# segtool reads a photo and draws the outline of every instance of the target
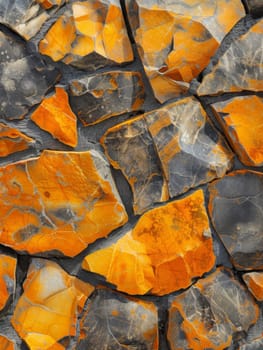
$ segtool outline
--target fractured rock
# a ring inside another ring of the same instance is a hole
[[[248,288],[250,291],[258,301],[263,301],[263,272],[247,272],[249,273],[245,273],[242,277],[245,283],[247,284]]]
[[[10,299],[13,295],[15,291],[16,281],[16,266],[17,262],[16,258],[4,254],[0,254],[0,311],[4,309]],[[0,348],[1,349],[2,349],[1,345]],[[1,340],[0,343],[1,344]]]

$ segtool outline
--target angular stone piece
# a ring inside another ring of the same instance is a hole
[[[3,350],[16,350],[16,348],[14,342],[10,339],[2,335],[0,335],[0,349]]]
[[[137,110],[140,108],[144,101],[144,87],[141,74],[138,72],[113,71],[99,74],[91,75],[81,79],[73,80],[70,83],[70,103],[73,110],[79,117],[84,126],[95,124],[110,117]]]
[[[0,169],[0,243],[17,250],[31,254],[40,253],[55,256],[63,254],[67,256],[74,256],[81,252],[90,243],[99,238],[107,236],[113,230],[124,224],[127,220],[127,214],[120,199],[111,175],[109,165],[99,152],[92,150],[84,152],[68,152],[44,151],[39,158],[35,158],[9,165]]]
[[[48,55],[55,61],[61,60],[65,63],[84,69],[96,69],[106,65],[119,64],[133,60],[133,51],[127,33],[119,1],[117,0],[90,0],[88,1],[75,1],[69,5],[63,15],[59,17],[49,30],[43,39],[39,42],[39,51],[44,55]]]
[[[129,183],[133,193],[133,206],[135,214],[140,214],[152,207],[154,203],[165,201],[169,199],[166,181],[163,177],[159,162],[152,139],[147,129],[147,126],[143,117],[138,117],[133,119],[129,120],[110,128],[102,138],[101,142],[105,150],[107,156],[114,168],[121,170]]]
[[[52,349],[57,350],[66,348],[55,344],[65,337],[71,337],[76,335],[76,322],[78,314],[84,306],[87,299],[94,289],[91,285],[69,275],[56,263],[42,259],[34,259],[30,266],[26,279],[23,285],[24,292],[18,301],[12,319],[12,324],[19,335],[27,344],[31,350],[39,349],[48,350]]]
[[[28,111],[30,107],[40,102],[46,92],[55,82],[59,78],[59,73],[57,69],[46,64],[37,57],[28,54],[23,44],[10,36],[0,32],[0,115],[2,119],[10,120],[15,119],[21,119]]]
[[[251,171],[241,170],[230,173],[221,179],[214,182],[209,185],[210,198],[209,201],[209,212],[214,226],[223,243],[228,251],[236,268],[240,270],[263,269],[263,222],[262,218],[263,206],[263,174]]]
[[[61,6],[66,2],[69,0],[35,0],[40,4],[41,4],[42,7],[46,9],[49,9],[55,6]]]
[[[189,189],[210,181],[218,177],[222,177],[232,165],[232,154],[221,135],[214,129],[200,103],[193,98],[189,97],[168,105],[157,110],[145,114],[145,119],[152,137],[160,159],[164,173],[168,182],[169,192],[171,197],[178,195],[185,192]]]
[[[242,277],[244,281],[247,285],[250,291],[258,301],[263,301],[263,272],[251,272],[244,274]]]
[[[25,150],[29,148],[34,143],[33,139],[20,132],[18,129],[14,128],[2,123],[0,123],[0,157],[5,157],[13,153]]]
[[[251,95],[247,96],[237,97],[224,101],[216,103],[212,105],[213,109],[218,120],[221,124],[229,141],[243,164],[250,166],[263,166],[263,98]]]
[[[8,302],[11,296],[14,294],[16,282],[16,262],[17,262],[16,258],[4,254],[0,254],[0,311],[4,309]],[[0,349],[2,349],[1,347],[0,345]]]
[[[201,276],[206,272],[212,269],[215,261],[213,250],[213,244],[204,202],[203,190],[199,190],[184,198],[146,212],[139,220],[135,227],[113,244],[87,255],[84,260],[82,266],[85,269],[105,276],[106,280],[116,285],[118,290],[131,294],[141,294],[150,293],[158,295],[163,295],[190,286],[194,277]]]
[[[198,95],[214,95],[226,92],[233,92],[245,90],[254,91],[263,91],[263,65],[262,61],[263,49],[263,19],[251,27],[249,31],[238,39],[233,41],[230,46],[219,60],[210,73],[205,76],[198,90]]]
[[[53,137],[57,139],[63,143],[72,147],[76,147],[78,142],[77,129],[77,120],[76,116],[72,111],[69,104],[67,92],[61,87],[57,86],[55,93],[50,97],[45,98],[41,103],[39,107],[35,110],[31,116],[31,120],[32,120],[42,129],[50,133]]]
[[[222,350],[230,346],[233,337],[237,332],[247,331],[250,326],[256,322],[259,313],[258,308],[253,299],[246,289],[235,279],[230,271],[219,268],[212,274],[205,278],[200,280],[185,292],[179,295],[174,298],[169,313],[168,339],[172,350],[186,349],[203,350]]]
[[[149,0],[128,0],[126,3],[130,22],[133,32],[146,73],[150,80],[155,96],[160,102],[164,102],[177,95],[186,92],[192,79],[196,77],[208,64],[218,47],[224,37],[245,13],[241,1],[237,0],[232,1],[224,0],[217,0],[213,1],[209,0],[197,1],[188,0],[180,1],[173,0],[169,1]],[[222,9],[224,9],[224,17],[222,14]]]
[[[111,349],[118,350],[133,349],[158,350],[158,315],[156,306],[153,303],[132,298],[123,295],[106,289],[99,289],[92,298],[87,310],[82,317],[80,325],[81,335],[79,342],[77,346],[77,350],[92,349]]]
[[[249,13],[251,13],[253,17],[259,17],[263,15],[263,4],[262,0],[245,0],[245,2],[249,11]]]

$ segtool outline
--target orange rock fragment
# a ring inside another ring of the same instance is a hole
[[[82,310],[87,299],[94,289],[91,285],[67,274],[60,266],[53,262],[42,259],[35,259],[30,266],[26,279],[23,285],[24,292],[18,301],[12,319],[12,324],[19,335],[27,344],[31,350],[61,350],[65,347],[57,343],[65,337],[71,337],[76,335],[76,324],[78,313]]]
[[[34,141],[33,139],[20,132],[20,131],[3,123],[0,123],[0,157],[4,157],[16,152],[22,151],[27,149],[31,146]]]
[[[37,0],[37,1],[43,8],[48,9],[52,8],[54,6],[61,6],[64,1],[65,0]]]
[[[15,345],[11,340],[4,336],[0,335],[0,349],[3,350],[15,350]]]
[[[85,257],[82,266],[85,269],[105,276],[108,281],[116,285],[118,290],[131,294],[144,294],[150,292],[158,295],[162,295],[190,286],[194,277],[201,276],[213,267],[215,260],[213,245],[207,214],[205,209],[203,192],[199,190],[180,200],[174,201],[163,206],[151,210],[142,215],[135,227],[111,246],[96,251]]]
[[[250,272],[248,273],[247,273],[242,276],[250,291],[258,301],[263,301],[263,272]]]
[[[69,104],[67,92],[61,87],[56,87],[56,93],[50,97],[45,98],[41,103],[39,107],[35,110],[31,116],[31,119],[42,129],[50,133],[53,137],[57,139],[63,143],[68,145],[72,147],[76,147],[78,142],[77,131],[77,117],[72,111]]]
[[[0,254],[0,311],[3,310],[7,303],[11,295],[14,293],[16,281],[16,265],[17,261],[15,258],[8,255]],[[1,347],[0,345],[0,349],[2,349]]]

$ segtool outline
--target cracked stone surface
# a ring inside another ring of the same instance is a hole
[[[255,270],[263,268],[263,223],[262,219],[263,205],[263,177],[262,173],[244,170],[240,170],[231,173],[221,179],[209,184],[210,199],[209,200],[209,213],[215,229],[229,253],[236,269],[241,270]]]
[[[0,213],[0,243],[20,251],[32,254],[45,252],[49,255],[59,255],[74,256],[81,252],[90,243],[99,238],[107,236],[111,231],[123,225],[127,220],[127,215],[111,176],[109,166],[105,159],[99,152],[93,150],[84,152],[66,152],[44,151],[39,158],[32,159],[9,165],[0,169],[0,198],[1,202]]]
[[[16,279],[16,271],[17,259],[11,256],[9,256],[4,254],[0,254],[0,311],[2,311],[6,306],[10,299],[13,295],[15,291]]]
[[[201,189],[184,198],[151,210],[142,215],[136,225],[115,243],[105,248],[96,251],[86,256],[82,265],[83,269],[103,275],[111,283],[115,284],[118,290],[131,294],[141,294],[150,293],[158,295],[164,295],[190,286],[194,277],[201,276],[213,268],[215,261],[215,256],[213,250],[213,244],[207,215],[204,203],[204,197]]]
[[[249,273],[245,273],[242,277],[245,283],[247,284],[248,288],[250,291],[258,301],[263,301],[263,272],[247,272]]]

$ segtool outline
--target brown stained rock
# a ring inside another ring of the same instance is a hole
[[[263,222],[262,218],[263,206],[263,174],[258,172],[243,170],[233,172],[214,182],[209,185],[210,200],[209,201],[209,213],[216,231],[229,253],[236,268],[242,270],[263,269]]]
[[[184,94],[187,90],[192,79],[196,77],[208,64],[218,47],[224,37],[245,13],[241,1],[237,0],[232,1],[224,0],[217,0],[213,1],[209,0],[197,1],[188,0],[178,1],[174,0],[168,1],[146,0],[128,0],[126,3],[129,19],[138,49],[147,75],[150,80],[155,96],[161,103],[180,94]]]
[[[99,152],[93,150],[84,152],[68,152],[44,151],[40,157],[19,162],[7,166],[0,169],[0,243],[16,250],[33,254],[40,253],[53,256],[59,256],[63,254],[67,256],[74,256],[81,252],[89,244],[99,238],[107,236],[111,231],[123,225],[127,220],[127,214],[120,199],[111,175],[109,165]]]
[[[254,91],[263,91],[263,65],[262,61],[263,49],[263,18],[261,20],[251,27],[249,31],[238,39],[232,42],[230,46],[219,60],[210,73],[205,76],[198,90],[198,95],[214,95],[226,92],[233,92],[245,90]]]
[[[120,350],[133,349],[158,350],[158,315],[156,306],[153,303],[128,297],[110,290],[102,289],[98,289],[91,299],[90,303],[87,310],[82,317],[80,325],[81,335],[76,350],[85,350],[90,349],[94,350],[109,349]]]
[[[60,61],[84,69],[96,69],[108,65],[125,63],[133,60],[133,51],[127,33],[119,1],[117,0],[91,0],[87,1],[75,1],[67,6],[67,8],[63,15],[59,17],[49,30],[45,36],[39,43],[39,53],[50,56],[55,61]]]
[[[118,290],[132,295],[150,293],[158,295],[164,295],[190,286],[194,277],[201,276],[213,268],[215,259],[211,234],[202,191],[199,190],[184,198],[151,210],[142,215],[133,229],[129,231],[115,243],[87,255],[84,260],[82,266],[86,270],[104,275],[107,281],[116,285]]]
[[[249,166],[263,166],[263,98],[252,95],[249,96],[235,97],[228,100],[216,103],[212,105],[213,109],[218,120],[221,124],[225,132],[225,134],[242,163]]]
[[[53,137],[57,139],[63,143],[72,147],[76,147],[78,142],[77,129],[77,120],[76,116],[72,111],[69,104],[67,92],[61,87],[57,86],[54,95],[45,98],[31,116],[31,120],[32,120],[42,129],[50,133]]]
[[[250,291],[258,301],[263,301],[263,272],[251,272],[244,274],[242,277],[245,283],[247,284],[248,288]]]
[[[170,196],[172,197],[185,192],[189,189],[210,181],[215,178],[224,176],[226,172],[232,165],[232,154],[221,135],[214,129],[200,103],[193,98],[189,97],[168,105],[157,110],[145,114],[144,117],[158,153],[164,173],[168,183]]]
[[[258,306],[257,306],[248,292],[233,276],[231,271],[219,267],[215,272],[205,278],[200,280],[185,292],[173,298],[173,302],[169,311],[169,317],[168,338],[172,350],[190,349],[199,350],[209,349],[210,350],[223,350],[230,346],[234,335],[239,332],[247,331],[250,326],[256,322],[259,314]]]
[[[139,109],[144,101],[144,86],[140,72],[116,71],[109,72],[91,75],[81,79],[75,79],[70,81],[70,103],[73,110],[79,117],[84,126],[95,124],[111,117],[122,114],[126,112],[131,112]]]
[[[60,266],[53,262],[42,259],[34,259],[30,266],[26,279],[23,285],[24,292],[18,301],[12,319],[12,324],[19,335],[27,344],[30,350],[34,350],[38,349],[45,350],[61,350],[66,349],[61,345],[56,343],[60,341],[65,337],[72,337],[76,335],[76,323],[78,314],[82,309],[87,299],[94,289],[91,285],[67,274]]]
[[[17,350],[16,346],[15,348],[15,343],[10,339],[4,336],[0,335],[0,349],[3,350]]]
[[[5,157],[13,153],[25,150],[32,146],[33,142],[35,141],[31,138],[22,133],[17,129],[9,126],[3,123],[0,123],[0,157]]]
[[[107,156],[114,168],[121,170],[129,183],[133,193],[133,206],[135,214],[140,214],[152,207],[154,203],[162,202],[169,199],[166,181],[163,177],[159,162],[152,139],[147,129],[147,126],[143,117],[137,117],[112,127],[106,133],[102,138],[101,142],[105,150]]]
[[[16,258],[4,254],[0,254],[0,311],[4,309],[8,302],[11,296],[14,294],[16,282],[16,266],[17,262]],[[0,344],[0,349],[2,349],[1,346]],[[1,341],[0,339],[0,343],[1,345]]]

